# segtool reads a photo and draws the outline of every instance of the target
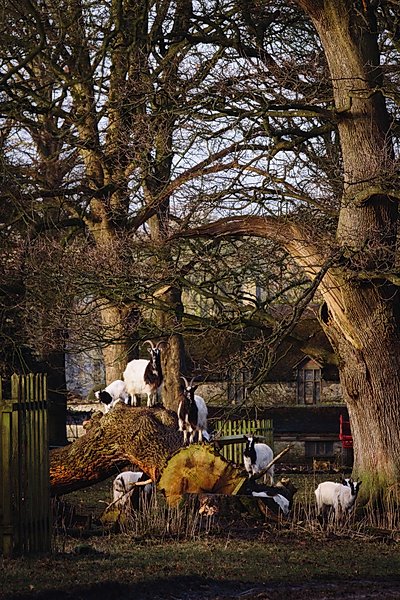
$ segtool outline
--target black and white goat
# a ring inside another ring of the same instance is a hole
[[[332,508],[336,519],[341,518],[351,511],[354,505],[362,482],[360,481],[356,482],[351,478],[344,479],[339,483],[328,481],[323,482],[319,484],[315,491],[317,507],[317,515],[324,517]]]
[[[132,398],[133,405],[137,407],[137,396],[142,394],[147,395],[147,407],[155,406],[157,399],[157,394],[161,387],[163,382],[163,376],[161,362],[161,352],[160,345],[167,343],[162,341],[154,345],[151,340],[147,340],[143,343],[149,343],[150,360],[142,359],[135,359],[129,362],[126,367],[123,376],[127,391]]]
[[[263,471],[273,459],[273,451],[266,443],[257,443],[257,438],[250,436],[244,436],[246,443],[243,453],[244,466],[250,477]],[[274,478],[274,464],[268,470],[266,474],[269,476],[271,485],[273,484]]]
[[[95,392],[95,396],[98,401],[103,404],[104,413],[106,413],[115,406],[116,402],[122,402],[126,404],[130,404],[130,396],[126,388],[125,382],[121,380],[115,380],[103,389],[99,390]]]
[[[260,499],[265,507],[265,514],[271,513],[277,516],[282,515],[287,517],[289,514],[293,504],[293,498],[298,489],[296,488],[289,478],[283,478],[274,486],[269,486],[258,484],[254,480],[249,480],[246,486],[245,493],[251,495]]]
[[[190,433],[189,444],[194,441],[195,432],[198,431],[198,442],[201,443],[203,438],[208,439],[207,426],[207,420],[208,410],[204,400],[201,396],[195,395],[197,385],[193,386],[194,377],[189,384],[185,377],[182,377],[185,383],[185,387],[183,391],[183,398],[179,404],[177,413],[178,417],[179,431],[183,432],[184,440],[186,446],[188,433]]]

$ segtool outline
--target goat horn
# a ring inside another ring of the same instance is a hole
[[[160,341],[156,344],[156,348],[159,348],[160,344],[163,345],[168,346],[168,342],[164,341],[166,340],[162,340]]]
[[[150,340],[146,340],[142,343],[149,343],[151,346],[153,350],[155,348],[153,342]]]
[[[181,379],[183,379],[185,383],[186,388],[190,387],[190,385],[188,383],[187,379],[183,376],[181,376]]]

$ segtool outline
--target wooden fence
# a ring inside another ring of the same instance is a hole
[[[243,451],[245,446],[244,435],[252,435],[258,437],[260,442],[268,443],[273,449],[273,428],[271,419],[237,419],[233,420],[217,420],[212,423],[212,427],[215,436],[221,448],[221,452],[225,458],[238,465],[243,465]]]
[[[46,377],[41,374],[24,376],[12,375],[10,400],[3,397],[1,378],[0,382],[0,551],[5,557],[42,552],[49,552],[51,548],[51,524],[48,443],[47,406]]]

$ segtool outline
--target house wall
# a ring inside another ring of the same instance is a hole
[[[290,444],[292,446],[282,460],[282,464],[288,464],[301,465],[309,463],[311,459],[306,458],[305,447],[305,440],[285,439],[283,436],[274,440],[274,454],[276,455],[283,450]],[[333,463],[339,466],[344,462],[342,457],[343,451],[341,441],[335,441],[333,445],[333,456],[329,458],[329,462]],[[315,457],[318,458],[324,459],[321,457]]]
[[[258,407],[289,406],[297,406],[297,386],[296,382],[269,382],[260,386],[247,397],[246,404],[252,405],[254,404]],[[228,401],[228,384],[223,382],[215,382],[199,385],[197,393],[206,399],[207,404],[216,405],[235,404]],[[320,404],[342,403],[340,383],[328,381],[322,381],[321,392],[321,400]]]

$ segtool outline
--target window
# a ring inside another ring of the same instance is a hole
[[[239,404],[243,403],[246,397],[247,391],[247,385],[251,378],[251,371],[244,369],[229,372],[227,377],[228,389],[228,401],[233,404]]]
[[[334,455],[333,441],[305,441],[305,458],[322,458],[333,457]]]
[[[315,361],[309,360],[297,369],[297,400],[298,404],[313,405],[320,403],[321,387],[321,368]]]

